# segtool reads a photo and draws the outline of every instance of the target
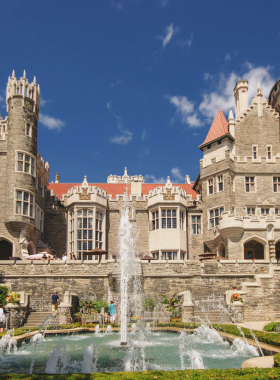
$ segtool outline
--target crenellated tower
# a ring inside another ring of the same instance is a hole
[[[7,151],[6,174],[6,189],[5,214],[4,221],[7,229],[12,234],[20,235],[24,237],[34,229],[35,225],[35,205],[38,203],[36,197],[36,171],[37,149],[37,133],[40,105],[40,89],[35,77],[31,84],[27,81],[25,70],[22,77],[18,81],[13,70],[12,76],[8,79],[6,95],[7,112],[8,114],[6,129]]]

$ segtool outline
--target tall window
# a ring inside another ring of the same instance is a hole
[[[273,177],[273,191],[276,192],[280,192],[280,177]]]
[[[43,225],[44,217],[44,213],[36,204],[36,209],[35,222],[36,228],[42,232],[43,232]]]
[[[255,177],[245,177],[245,191],[248,192],[255,192]]]
[[[270,160],[271,160],[272,156],[272,146],[267,146],[267,159]]]
[[[33,157],[24,153],[19,153],[18,151],[17,156],[17,171],[26,173],[35,176],[35,161]]]
[[[180,229],[183,230],[184,230],[184,212],[182,211],[180,211]]]
[[[166,260],[167,258],[171,260],[177,260],[177,252],[171,251],[165,251],[163,252],[162,253],[162,260]]]
[[[253,154],[253,158],[255,161],[258,157],[258,147],[257,146],[253,146],[252,148]]]
[[[70,245],[70,252],[73,256],[75,250],[74,243],[74,237],[75,223],[74,214],[73,210],[71,210],[69,215],[70,215],[69,221]],[[76,259],[81,260],[81,252],[78,252]]]
[[[192,234],[201,234],[201,216],[192,216],[191,218],[192,230]]]
[[[218,184],[218,190],[219,192],[224,190],[223,187],[223,175],[219,175],[221,176],[218,176],[217,180]]]
[[[82,253],[82,251],[92,250],[93,248],[93,211],[91,210],[84,209],[78,211],[77,226],[77,252],[79,257],[81,253]]]
[[[209,179],[208,182],[208,193],[209,195],[213,194],[214,190],[213,183],[213,179]]]
[[[41,178],[41,196],[44,197],[45,187],[45,185],[43,181],[42,180]]]
[[[18,190],[16,190],[16,214],[25,215],[25,216],[29,216],[34,219],[34,195],[26,191]]]
[[[224,207],[220,207],[209,211],[209,228],[212,228],[218,225],[219,223],[219,219],[220,215],[224,212]]]
[[[247,207],[247,215],[255,215],[255,208],[249,207]]]
[[[102,249],[102,218],[103,216],[101,212],[97,211],[96,214],[96,240],[95,247],[98,248]]]
[[[280,215],[280,208],[276,207],[278,208],[275,208],[275,215]]]
[[[156,211],[152,212],[152,230],[159,229],[159,213],[157,209]]]
[[[173,228],[177,228],[177,221],[176,210],[166,209],[168,210],[163,209],[162,212],[162,228],[169,228],[167,229]]]
[[[32,137],[32,127],[30,123],[27,123],[26,126],[26,135],[30,137]]]

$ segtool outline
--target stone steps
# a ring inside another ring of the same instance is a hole
[[[213,310],[211,310],[204,312],[199,309],[195,308],[194,311],[194,320],[199,323],[200,322],[201,322],[200,318],[207,323],[209,321],[212,323],[232,323],[230,316],[224,314],[219,311]]]
[[[23,327],[36,327],[40,326],[44,322],[46,318],[50,316],[52,314],[49,312],[31,312],[29,316],[27,318],[26,322]],[[54,324],[55,326],[58,325],[58,321],[56,317],[51,323],[52,327]]]

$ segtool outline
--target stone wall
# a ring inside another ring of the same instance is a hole
[[[226,260],[222,262],[206,262],[202,264],[198,261],[176,262],[167,264],[157,261],[143,262],[137,261],[137,272],[140,277],[143,294],[149,298],[154,298],[159,304],[162,294],[170,297],[179,292],[190,290],[193,301],[224,300],[225,292],[231,289],[233,285],[237,286],[238,291],[243,290],[245,320],[256,320],[265,318],[272,319],[280,314],[280,300],[278,295],[280,286],[280,269],[269,261],[261,260]],[[115,263],[114,260],[98,263],[94,261],[90,262],[72,261],[65,263],[61,261],[55,261],[48,263],[40,261],[31,262],[27,261],[0,261],[0,283],[11,284],[12,291],[25,290],[30,297],[30,306],[33,310],[42,311],[51,311],[50,298],[54,291],[58,291],[60,297],[67,291],[77,295],[79,299],[86,300],[93,299],[120,300],[118,279],[120,275],[119,263]]]

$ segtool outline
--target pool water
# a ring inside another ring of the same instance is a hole
[[[108,372],[142,370],[167,370],[209,368],[241,368],[242,362],[250,358],[258,356],[258,352],[256,348],[244,343],[240,338],[236,338],[232,345],[222,339],[215,330],[201,326],[192,334],[182,334],[171,332],[150,332],[143,329],[134,333],[128,333],[128,347],[120,347],[120,333],[77,333],[70,335],[46,335],[44,340],[19,344],[16,353],[12,348],[10,353],[5,352],[0,360],[0,374],[11,373],[29,374],[31,369],[31,373],[44,373],[103,372]]]

